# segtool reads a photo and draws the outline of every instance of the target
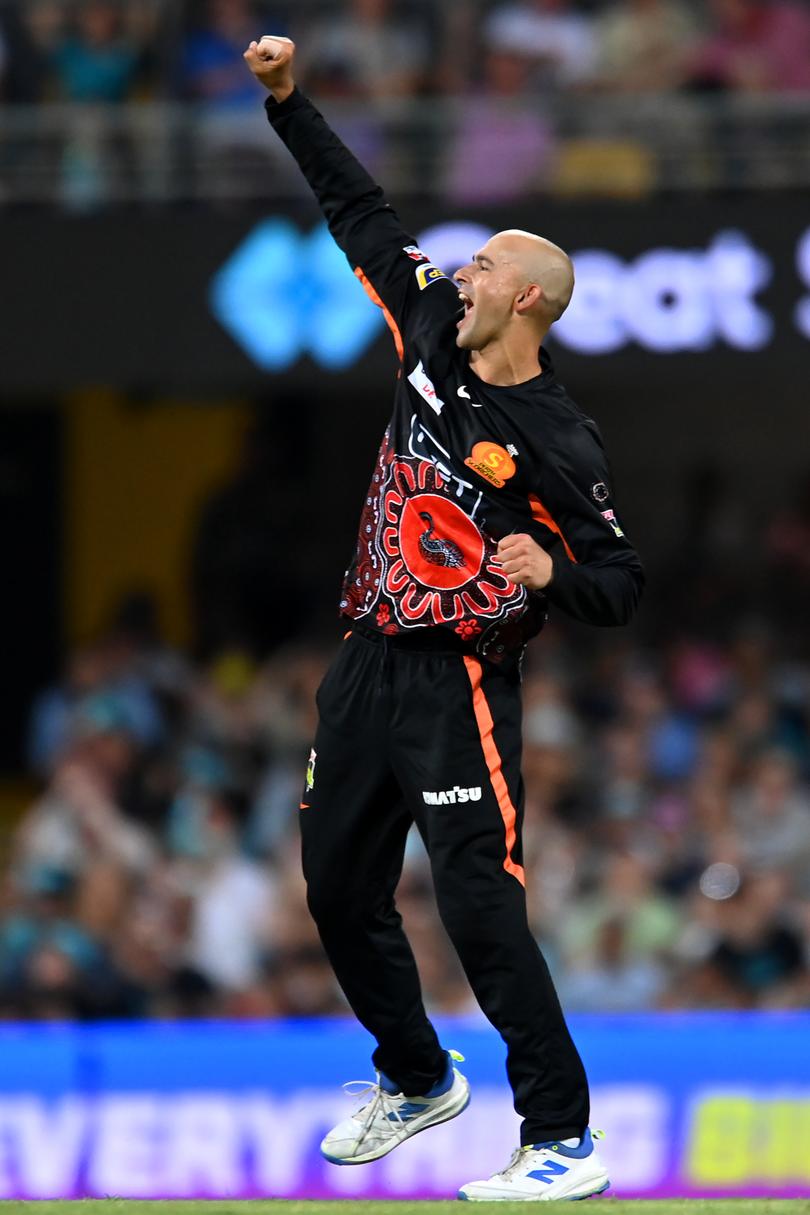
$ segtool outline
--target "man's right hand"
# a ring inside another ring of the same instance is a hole
[[[291,94],[295,86],[292,70],[295,46],[290,39],[280,36],[264,36],[259,42],[253,41],[244,54],[244,58],[253,74],[273,95],[277,102],[282,102]]]

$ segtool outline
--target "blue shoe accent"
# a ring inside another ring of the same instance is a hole
[[[428,1108],[427,1104],[407,1101],[398,1107],[397,1113],[392,1112],[387,1115],[388,1119],[393,1122],[406,1122],[424,1112]]]
[[[442,1095],[449,1091],[453,1084],[454,1080],[454,1073],[453,1062],[449,1055],[445,1052],[447,1061],[445,1071],[441,1079],[434,1084],[428,1092],[422,1095],[427,1098],[434,1098]]]
[[[530,1145],[535,1149],[551,1149],[563,1156],[574,1159],[584,1159],[592,1154],[594,1147],[590,1129],[587,1127],[579,1145],[575,1148],[568,1147],[558,1141],[549,1141]]]
[[[558,1161],[552,1159],[543,1164],[541,1167],[528,1173],[528,1177],[551,1185],[555,1179],[566,1174],[571,1169]]]
[[[457,1200],[465,1201],[469,1200],[466,1194],[463,1193],[463,1191],[457,1191]]]
[[[453,1061],[447,1052],[445,1052],[446,1062],[445,1070],[441,1078],[426,1092],[414,1096],[431,1099],[445,1094],[452,1086],[454,1079]],[[384,1073],[380,1073],[380,1086],[383,1091],[394,1096],[399,1094],[402,1090]]]
[[[398,1095],[401,1090],[388,1076],[381,1072],[379,1075],[379,1080],[380,1088],[388,1094],[393,1096]]]

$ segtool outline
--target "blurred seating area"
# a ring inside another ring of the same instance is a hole
[[[111,202],[263,197],[297,191],[297,180],[278,157],[259,111],[260,90],[244,69],[241,54],[248,41],[264,31],[285,32],[298,41],[301,83],[328,108],[347,140],[393,190],[463,203],[498,201],[537,192],[628,194],[685,187],[806,186],[810,181],[810,7],[802,0],[344,0],[0,0],[0,202],[57,202],[82,208]]]
[[[639,624],[634,630],[575,630],[558,615],[530,648],[525,670],[525,862],[531,922],[571,1011],[806,1006],[810,1000],[810,660],[806,624],[810,610],[810,480],[754,532],[734,497],[705,472],[692,485],[681,538],[649,558],[650,589]],[[233,619],[226,634],[210,630],[194,660],[162,642],[154,602],[136,594],[125,602],[102,635],[72,650],[62,675],[37,697],[30,716],[28,762],[40,789],[8,832],[0,885],[0,1016],[31,1019],[206,1016],[269,1017],[333,1014],[346,1011],[307,912],[299,862],[296,819],[314,726],[314,693],[341,628],[322,643],[294,635],[276,649]],[[398,900],[420,965],[427,1005],[436,1012],[473,1012],[472,997],[437,918],[424,849],[412,833]],[[206,599],[216,614],[216,586],[207,586]]]

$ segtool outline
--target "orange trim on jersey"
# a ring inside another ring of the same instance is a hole
[[[573,563],[577,563],[576,558],[564,537],[562,531],[545,506],[535,494],[529,494],[529,500],[532,516],[536,521],[544,525],[550,530],[559,536],[563,544],[568,557]]]
[[[352,630],[349,630],[349,631],[345,633],[343,639],[344,641],[348,639],[352,634]]]
[[[512,860],[511,854],[516,842],[516,827],[517,813],[510,796],[502,768],[502,761],[494,740],[494,727],[491,712],[482,687],[482,668],[480,662],[467,655],[463,655],[464,662],[472,689],[474,711],[492,787],[498,803],[505,830],[506,856],[503,867],[525,887],[525,874],[523,868]]]
[[[404,345],[400,330],[393,316],[387,308],[376,290],[361,268],[357,267],[354,272],[367,294],[374,304],[381,308],[387,324],[392,333],[398,356],[401,362],[404,358]]]

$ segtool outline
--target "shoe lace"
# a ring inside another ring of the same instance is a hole
[[[397,1123],[406,1124],[399,1111],[398,1106],[401,1094],[393,1095],[381,1087],[379,1072],[376,1081],[358,1080],[346,1082],[343,1087],[347,1094],[358,1098],[358,1104],[352,1117],[360,1122],[361,1129],[357,1142],[362,1143],[369,1134],[376,1119],[380,1114],[388,1124]],[[357,1118],[362,1114],[362,1119]]]
[[[361,1130],[357,1143],[362,1143],[368,1135],[379,1113],[389,1126],[398,1123],[403,1127],[406,1123],[400,1112],[399,1105],[402,1094],[392,1094],[383,1089],[380,1082],[382,1076],[377,1072],[375,1081],[357,1080],[344,1083],[343,1088],[348,1095],[355,1097],[359,1100],[352,1118],[359,1120],[358,1115],[362,1114]],[[452,1049],[447,1052],[454,1062],[464,1062],[464,1056]]]
[[[532,1149],[524,1147],[518,1147],[513,1153],[507,1166],[496,1175],[508,1180],[521,1164],[526,1151]]]
[[[510,1179],[512,1175],[522,1163],[525,1153],[534,1150],[531,1145],[518,1147],[513,1153],[508,1165],[496,1175],[505,1179]],[[594,1140],[601,1140],[605,1138],[605,1131],[597,1130],[592,1130],[591,1134]]]

